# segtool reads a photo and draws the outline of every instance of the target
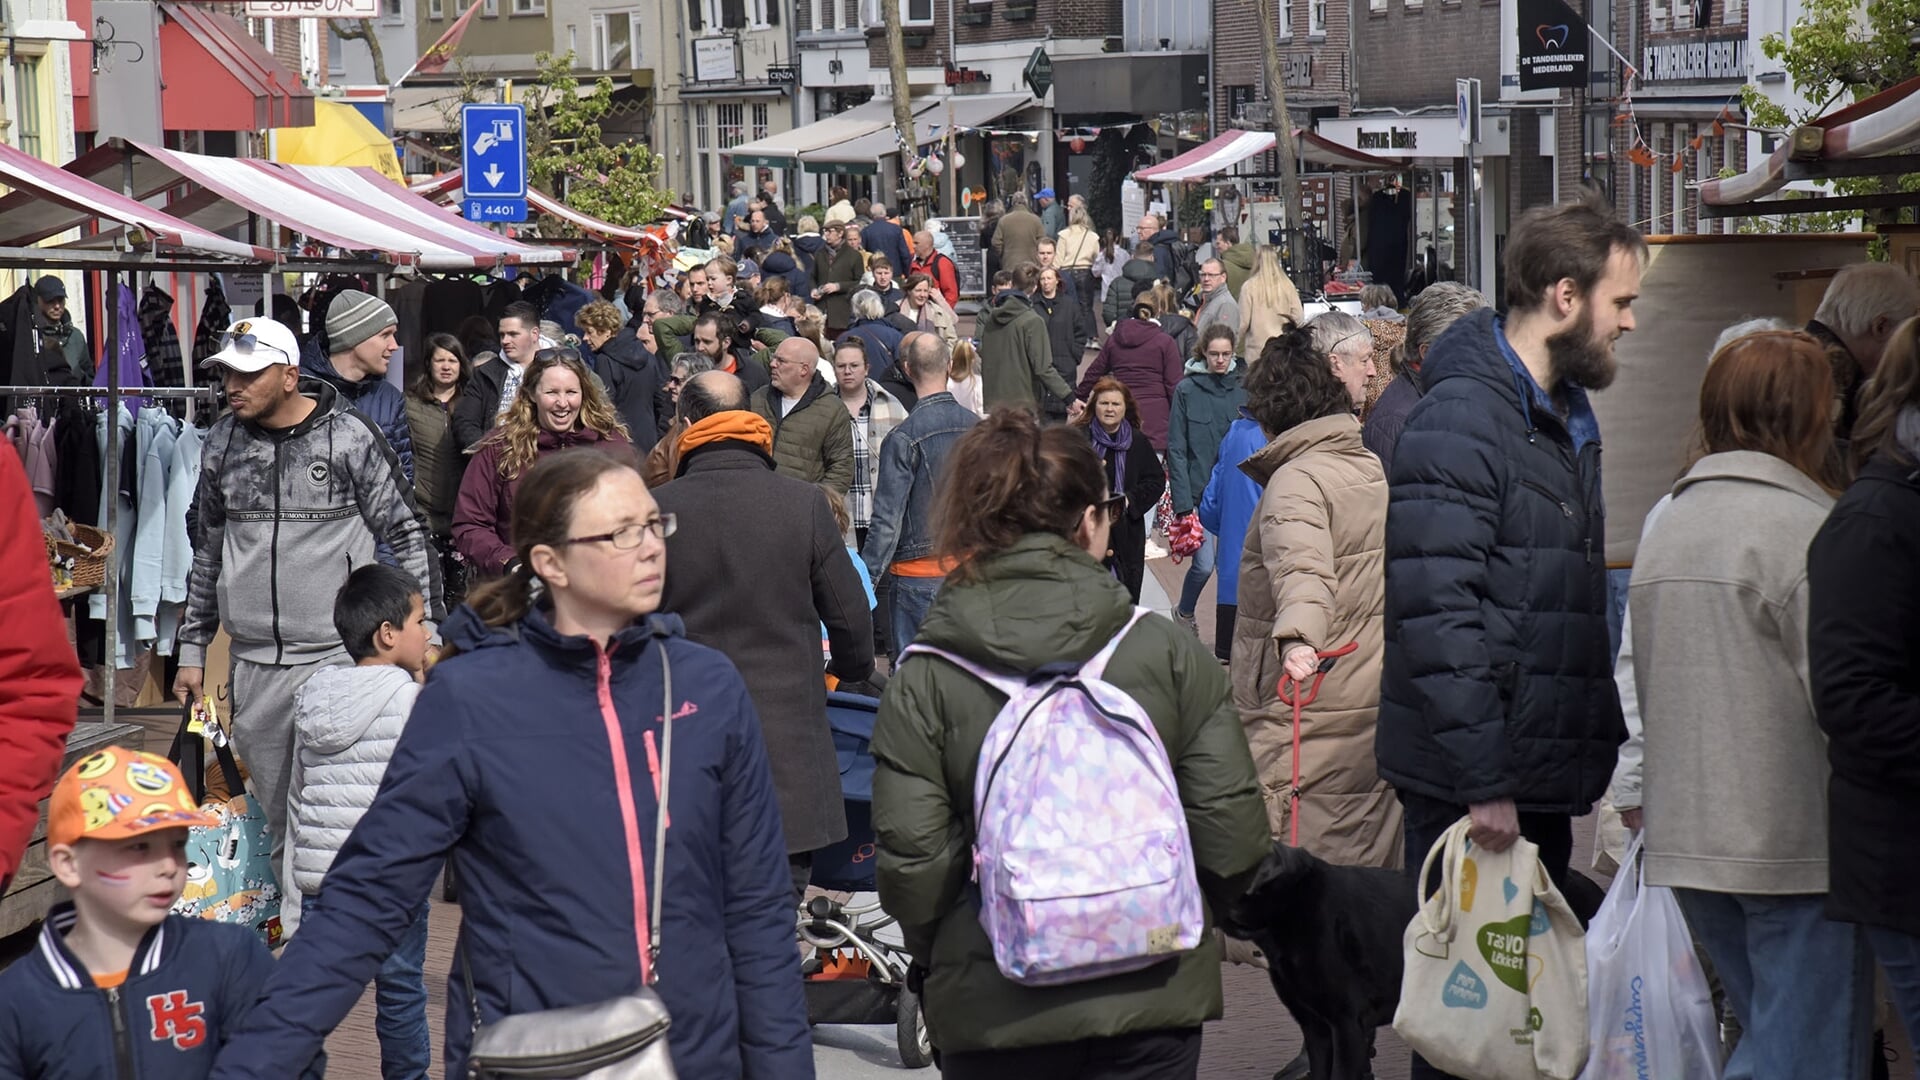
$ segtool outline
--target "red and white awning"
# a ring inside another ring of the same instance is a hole
[[[572,224],[584,235],[623,241],[637,241],[649,235],[643,228],[617,225],[576,209],[535,188],[529,187],[528,200],[532,209]],[[463,173],[456,169],[412,185],[409,190],[418,196],[449,204],[457,204],[463,192]],[[695,215],[678,207],[668,206],[663,211],[663,216],[675,220],[689,220]]]
[[[1278,142],[1273,132],[1251,132],[1234,129],[1227,131],[1196,148],[1159,164],[1137,171],[1132,175],[1137,181],[1167,183],[1197,180],[1217,175],[1250,158],[1273,149]],[[1297,156],[1301,162],[1323,169],[1364,171],[1397,168],[1396,163],[1343,146],[1313,132],[1295,129]]]
[[[1920,146],[1920,78],[1915,78],[1813,121],[1811,125],[1825,130],[1820,160],[1835,161],[1867,159]],[[1781,189],[1788,183],[1786,168],[1792,149],[1791,140],[1783,140],[1778,148],[1759,164],[1736,176],[1704,181],[1699,187],[1701,202],[1714,206],[1731,206],[1751,202]]]
[[[276,259],[272,251],[224,237],[0,143],[0,183],[12,190],[0,203],[0,246],[25,246],[95,221],[105,230],[138,230],[150,237],[156,250],[176,255],[195,255],[270,263]]]

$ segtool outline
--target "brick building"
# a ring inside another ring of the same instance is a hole
[[[1640,73],[1633,86],[1633,124],[1615,128],[1616,160],[1620,162],[1617,201],[1623,214],[1647,232],[1657,234],[1734,232],[1736,222],[1701,217],[1690,184],[1715,176],[1724,166],[1743,171],[1749,162],[1744,129],[1725,125],[1724,120],[1743,118],[1739,96],[1750,75],[1755,46],[1751,42],[1744,0],[1642,0],[1633,8],[1629,40],[1638,46],[1632,54]],[[1637,133],[1642,151],[1635,161],[1627,158]]]

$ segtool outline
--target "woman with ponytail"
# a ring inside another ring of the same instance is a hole
[[[666,1038],[680,1080],[813,1076],[813,1058],[794,945],[792,893],[778,809],[756,715],[739,673],[722,653],[686,640],[679,617],[658,613],[673,517],[663,515],[632,465],[608,454],[575,449],[544,458],[530,468],[513,511],[514,565],[509,575],[484,584],[441,628],[452,654],[433,667],[397,746],[377,797],[334,862],[324,886],[325,906],[303,923],[283,954],[265,996],[219,1055],[215,1076],[266,1080],[298,1074],[348,1014],[451,859],[462,887],[462,921],[447,1009],[447,1077],[464,1076],[472,1031],[509,1015],[597,1003],[634,992],[651,978],[673,1020]],[[663,880],[659,938],[649,928],[654,881]],[[669,818],[664,855],[654,842],[662,814]]]
[[[1220,666],[1194,637],[1159,615],[1137,614],[1125,590],[1100,563],[1126,496],[1115,494],[1085,432],[1041,425],[1024,410],[997,410],[955,443],[935,510],[936,555],[955,562],[915,640],[997,671],[1025,675],[1052,664],[1082,665],[1115,638],[1120,640],[1102,677],[1139,702],[1168,749],[1187,820],[1199,882],[1214,910],[1241,892],[1269,846],[1256,778]],[[1220,950],[1211,934],[1197,948],[1140,971],[1046,988],[1015,984],[999,971],[980,920],[978,891],[965,885],[972,870],[972,811],[977,757],[1004,696],[944,659],[912,654],[900,661],[883,697],[872,744],[878,888],[924,978],[925,1013],[946,1080],[971,1078],[1133,1076],[1180,1080],[1198,1075],[1202,1023],[1221,1014]],[[1093,837],[1062,836],[1068,846]]]

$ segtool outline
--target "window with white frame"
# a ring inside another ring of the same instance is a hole
[[[637,9],[623,11],[601,12],[593,14],[593,64],[596,71],[627,71],[639,67],[641,12]]]
[[[1293,22],[1293,0],[1280,0],[1278,7],[1279,22],[1278,37],[1282,39],[1290,38],[1292,34]]]
[[[513,0],[512,10],[514,15],[531,15],[544,14],[546,10],[546,0]]]
[[[499,0],[481,0],[482,8],[481,15],[484,19],[498,16],[499,12]]]
[[[1327,29],[1327,0],[1309,0],[1309,34],[1316,36],[1325,36]]]
[[[1385,13],[1388,9],[1388,0],[1369,0],[1369,12],[1376,14]]]
[[[826,28],[828,21],[826,17],[826,6],[829,0],[810,0],[810,26],[813,31],[818,32]]]
[[[428,0],[428,16],[429,20],[437,21],[445,19],[445,9],[444,0]]]
[[[900,0],[902,26],[932,26],[934,21],[934,0]]]
[[[716,144],[718,149],[727,150],[739,145],[745,141],[744,132],[745,107],[741,104],[723,104],[716,105]]]
[[[18,53],[13,59],[15,82],[13,100],[14,146],[22,152],[36,158],[41,157],[44,147],[42,132],[41,101],[39,78],[40,57]]]
[[[752,106],[752,124],[750,138],[755,141],[767,138],[769,134],[769,106],[764,103],[757,103]]]
[[[345,41],[334,32],[330,22],[328,28],[327,51],[327,67],[329,74],[340,75],[345,74],[345,56],[346,48]]]
[[[698,104],[694,108],[695,141],[697,150],[705,151],[710,148],[711,143],[709,129],[709,107],[704,104]]]
[[[781,0],[748,0],[749,16],[753,28],[764,28],[779,25]]]

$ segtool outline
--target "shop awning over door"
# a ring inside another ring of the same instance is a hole
[[[1199,180],[1225,172],[1241,162],[1273,149],[1278,142],[1274,133],[1230,130],[1194,149],[1153,166],[1136,171],[1133,176],[1137,181],[1168,183]],[[1322,169],[1335,170],[1353,170],[1394,169],[1397,163],[1345,147],[1313,132],[1296,129],[1296,154],[1302,163]]]
[[[162,122],[167,130],[256,131],[263,128],[308,127],[315,123],[314,99],[310,90],[255,39],[238,19],[206,5],[161,0],[162,23],[160,34],[165,83],[162,93]]]
[[[890,130],[893,120],[893,105],[891,99],[875,99],[843,112],[788,131],[739,145],[725,152],[735,165],[786,169],[798,167],[803,152],[834,147],[885,128]]]
[[[943,138],[948,124],[948,104],[952,105],[952,127],[963,129],[984,126],[1032,103],[1032,97],[1025,93],[916,98],[913,103],[916,133],[923,146]],[[880,171],[880,162],[900,151],[890,112],[884,125],[871,133],[835,145],[802,152],[799,157],[807,171],[816,173],[875,174]]]
[[[0,143],[0,183],[12,190],[0,203],[0,246],[21,247],[94,221],[104,230],[144,233],[156,250],[172,254],[198,255],[255,262],[274,262],[273,252],[223,237]],[[61,224],[61,228],[47,232],[49,221]]]

